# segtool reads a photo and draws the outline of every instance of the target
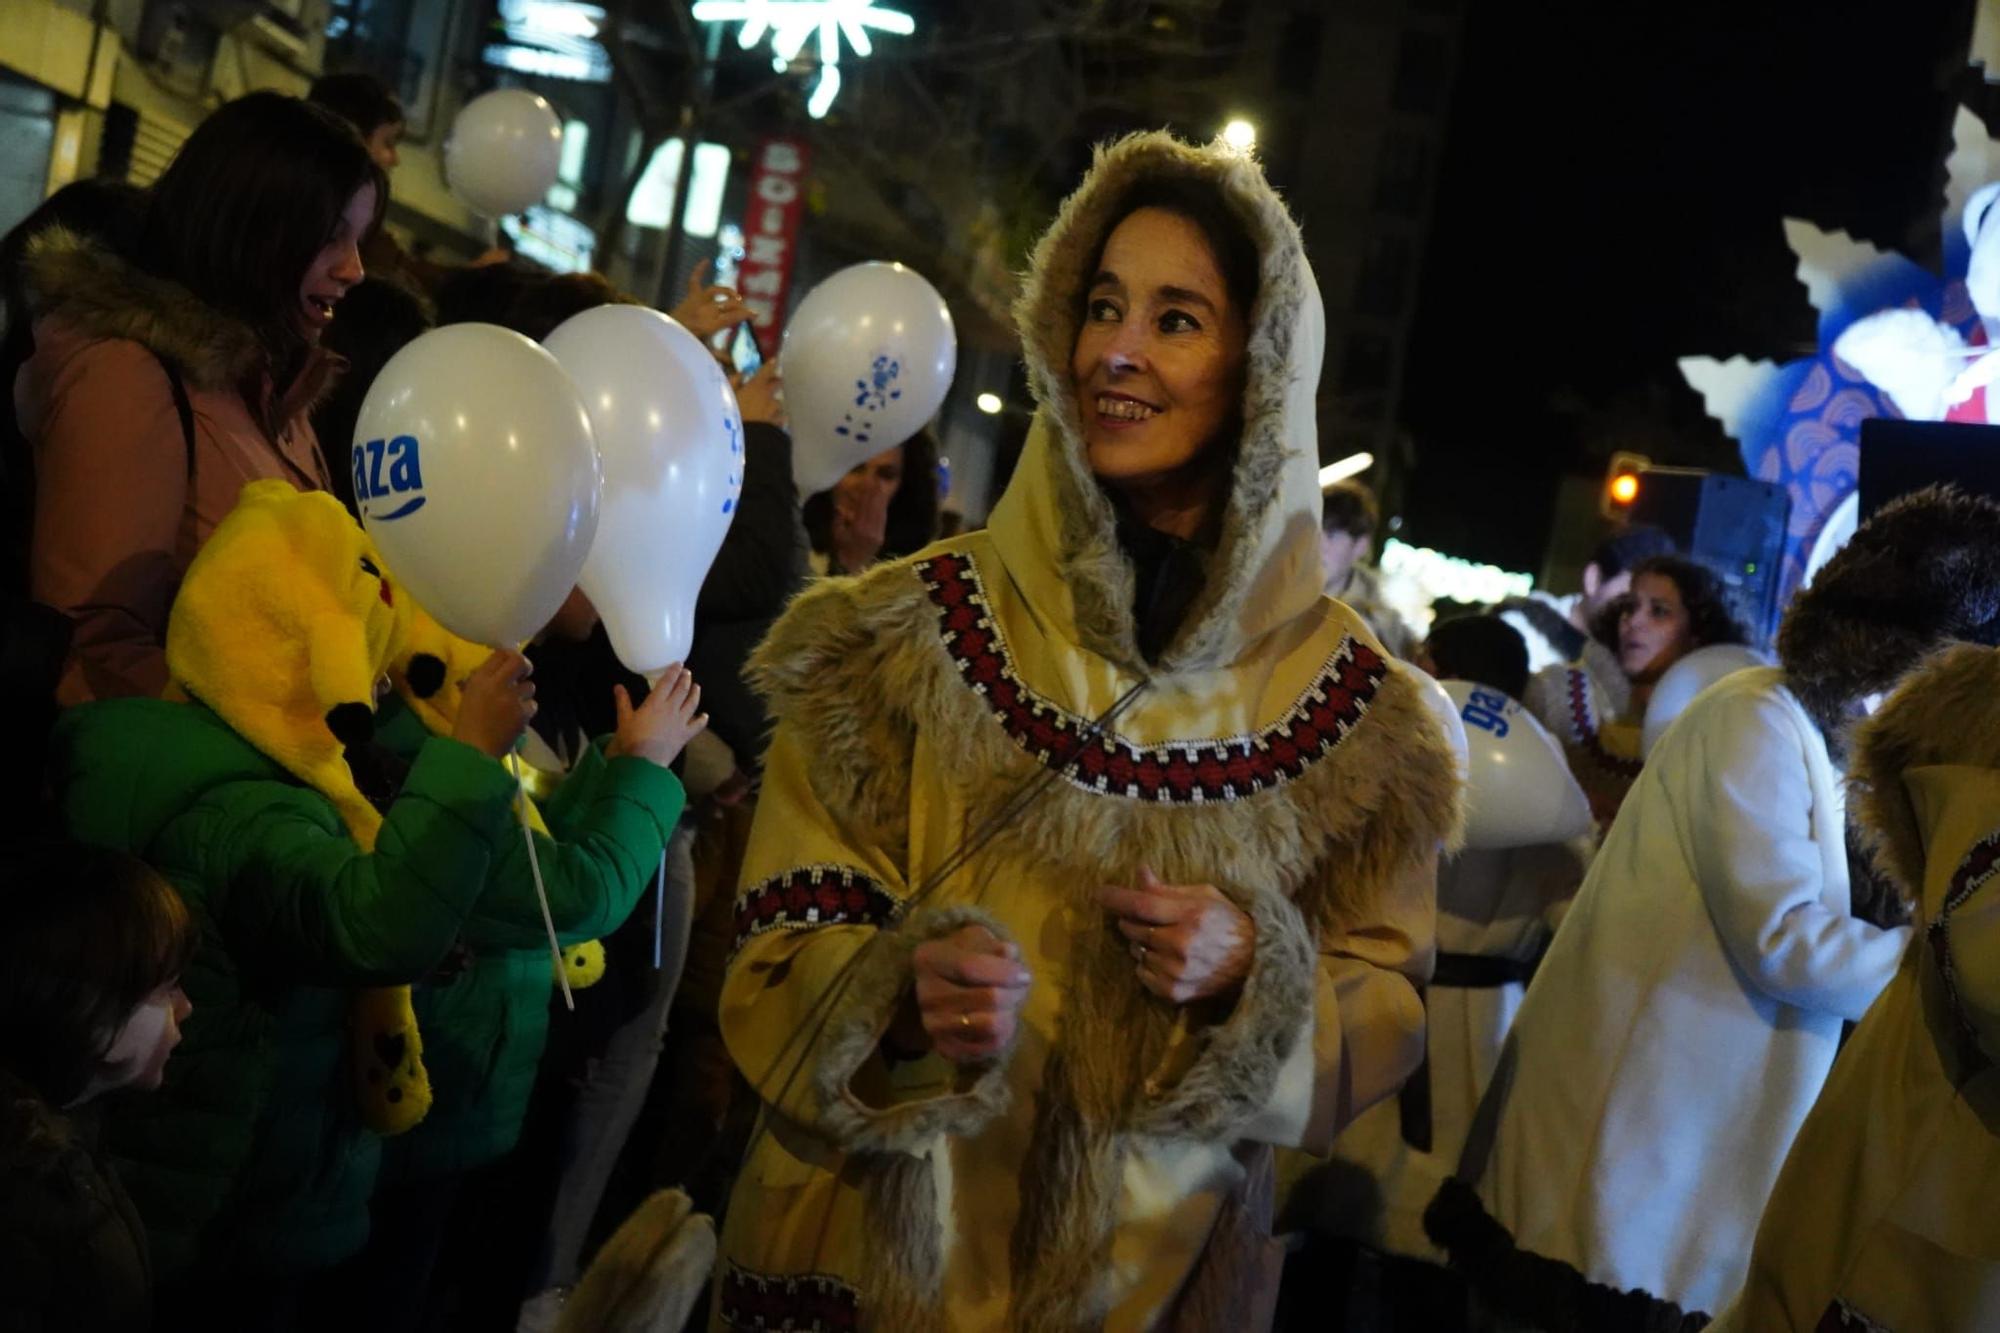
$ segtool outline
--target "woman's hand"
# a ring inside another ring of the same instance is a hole
[[[696,268],[691,276],[684,299],[669,314],[704,342],[723,330],[748,320],[751,314],[736,290],[725,286],[710,286],[705,282],[711,265],[705,259]]]
[[[782,385],[777,361],[765,362],[756,374],[736,387],[736,395],[741,417],[745,423],[759,422],[781,427],[787,424],[782,395]]]
[[[1100,890],[1100,903],[1115,916],[1137,962],[1139,980],[1153,993],[1176,1004],[1235,992],[1247,976],[1254,956],[1256,932],[1254,921],[1212,885],[1166,885],[1148,869],[1141,868],[1138,888],[1107,886]]]
[[[1000,940],[984,927],[972,925],[917,946],[911,958],[915,987],[892,1022],[884,1042],[894,1053],[909,1059],[931,1049],[954,1064],[970,1064],[992,1059],[1011,1042],[1032,975],[1020,962],[1018,947]]]
[[[885,543],[888,505],[892,492],[878,487],[841,487],[836,488],[833,494],[829,544],[838,572],[860,573],[876,562]]]
[[[678,663],[667,667],[641,706],[635,710],[623,685],[613,686],[617,718],[615,735],[606,748],[607,757],[636,756],[664,768],[670,766],[690,740],[708,726],[708,716],[697,712],[702,694],[691,673]]]
[[[514,746],[537,711],[531,664],[521,653],[511,650],[496,650],[464,682],[462,698],[453,729],[453,738],[498,759],[503,758]]]

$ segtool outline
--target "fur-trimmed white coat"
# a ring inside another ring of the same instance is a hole
[[[1742,670],[1703,693],[1661,740],[1625,803],[1528,991],[1462,1166],[1487,1210],[1525,1251],[1568,1264],[1593,1282],[1712,1312],[1742,1285],[1752,1233],[1788,1147],[1826,1080],[1844,1021],[1859,1020],[1894,972],[1910,931],[1879,929],[1850,916],[1842,787],[1819,732],[1775,668]]]
[[[858,577],[821,580],[793,605],[754,664],[778,720],[737,905],[737,943],[720,1004],[723,1037],[767,1108],[726,1217],[713,1327],[1011,1330],[1255,1328],[1269,1317],[1279,1257],[1268,1233],[1271,1144],[1326,1149],[1339,1125],[1395,1088],[1422,1053],[1418,985],[1431,957],[1434,857],[1458,819],[1455,764],[1424,704],[1351,612],[1319,594],[1317,454],[1311,425],[1323,321],[1295,227],[1251,159],[1148,134],[1108,147],[1041,244],[1017,314],[1041,410],[1014,479],[987,528]],[[1116,541],[1110,505],[1084,467],[1067,367],[1088,265],[1127,187],[1160,172],[1216,183],[1263,255],[1249,342],[1239,459],[1203,589],[1156,663],[1135,647],[1131,565]],[[877,1043],[907,986],[913,945],[974,920],[1015,942],[1033,976],[1016,1042],[991,1068],[957,1070],[932,1057],[891,1067]],[[1130,881],[1145,863],[1171,882],[1213,882],[1250,915],[1258,930],[1253,968],[1234,1002],[1176,1008],[1147,993],[1096,889]],[[991,824],[1001,830],[961,865],[956,854]]]

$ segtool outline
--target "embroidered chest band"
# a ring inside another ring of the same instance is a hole
[[[947,553],[914,566],[938,612],[940,636],[961,677],[983,697],[992,716],[1017,746],[1085,791],[1158,803],[1200,803],[1238,799],[1289,782],[1341,744],[1365,715],[1390,668],[1382,655],[1352,636],[1345,636],[1285,714],[1253,735],[1141,745],[1109,731],[1087,744],[1080,741],[1093,724],[1038,693],[1022,679],[991,610],[976,563],[967,555]]]

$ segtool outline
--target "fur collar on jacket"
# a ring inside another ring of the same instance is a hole
[[[33,238],[24,255],[32,311],[37,319],[53,318],[89,338],[124,339],[139,342],[180,369],[192,388],[231,392],[268,371],[268,356],[256,332],[247,323],[208,304],[180,283],[151,274],[97,241],[61,227],[52,227]]]
[[[1888,702],[1856,729],[1849,783],[1855,798],[1850,808],[1872,842],[1877,862],[1909,902],[1914,902],[1924,886],[1927,858],[1923,825],[1904,779],[1911,770],[1940,764],[2000,769],[2000,725],[1994,721],[1994,702],[2000,698],[2000,652],[1972,645],[1959,645],[1943,651],[1907,677]]]

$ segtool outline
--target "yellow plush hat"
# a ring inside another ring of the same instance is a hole
[[[333,803],[359,847],[372,852],[382,819],[354,782],[344,751],[372,736],[377,682],[406,650],[413,606],[386,575],[374,545],[339,501],[324,493],[302,493],[281,480],[251,482],[191,564],[169,618],[166,656],[174,688],[210,707],[247,741]],[[364,1120],[380,1134],[402,1132],[423,1118],[431,1096],[408,990],[400,987],[360,990],[354,998],[351,1061]]]
[[[284,481],[264,480],[245,485],[236,507],[215,530],[189,567],[170,615],[165,648],[173,685],[213,710],[260,751],[332,801],[358,842],[371,850],[381,817],[359,792],[344,757],[344,747],[372,735],[376,687],[409,631],[408,603],[384,574],[379,554],[352,516],[329,494],[300,492]]]
[[[409,630],[388,670],[391,680],[404,701],[432,734],[451,735],[460,708],[466,679],[493,653],[491,648],[456,637],[413,601],[409,609]]]

